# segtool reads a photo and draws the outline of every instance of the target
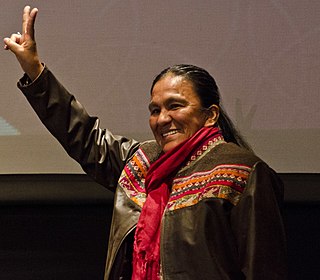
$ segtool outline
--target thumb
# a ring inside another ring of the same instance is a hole
[[[15,42],[9,38],[4,38],[4,42],[5,44],[4,49],[9,50],[16,54],[17,53],[19,48],[20,48],[20,45]]]

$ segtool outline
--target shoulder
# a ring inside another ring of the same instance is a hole
[[[257,163],[263,161],[251,151],[241,147],[233,143],[223,143],[213,148],[203,159],[203,164],[214,165],[226,165],[224,164],[233,165],[242,165],[247,166],[251,168]]]
[[[144,155],[148,160],[151,163],[158,159],[161,153],[161,148],[157,143],[155,140],[149,140],[147,141],[141,142],[140,144],[139,151],[138,149],[137,153],[143,153]]]

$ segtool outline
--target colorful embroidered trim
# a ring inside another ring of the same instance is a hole
[[[225,199],[234,205],[238,203],[242,193],[246,185],[248,177],[251,171],[250,167],[244,165],[230,164],[219,165],[208,171],[197,172],[187,176],[175,178],[172,185],[172,189],[167,208],[170,211],[194,205],[207,198],[218,198]],[[126,165],[119,179],[119,185],[130,199],[135,203],[141,207],[144,205],[146,199],[145,182],[145,177],[150,166],[150,161],[140,148]],[[196,152],[179,172],[189,169],[211,150],[218,145],[226,142],[221,135],[209,141]]]
[[[168,210],[175,210],[196,204],[202,200],[208,198],[221,198],[230,201],[233,205],[237,204],[244,189],[251,170],[250,167],[242,165],[219,165],[209,171],[195,173],[189,176],[175,179],[173,183],[172,192],[167,207]]]
[[[212,149],[218,145],[224,143],[226,143],[223,137],[224,136],[218,136],[211,140],[210,140],[204,145],[194,154],[193,154],[188,162],[187,162],[185,167],[181,168],[180,172],[187,168],[191,165],[196,161],[207,154]]]
[[[127,195],[130,199],[141,207],[142,207],[146,199],[145,185],[144,185],[146,173],[150,166],[150,162],[149,161],[141,149],[139,149],[132,158],[126,165],[120,177],[118,182]]]

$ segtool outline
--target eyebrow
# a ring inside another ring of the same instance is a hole
[[[167,105],[171,103],[178,102],[182,103],[182,104],[186,105],[188,104],[188,100],[187,100],[183,98],[175,97],[171,97],[166,100],[165,100],[164,104]],[[158,107],[157,103],[156,103],[152,101],[151,101],[148,106],[149,110],[150,110],[155,107]]]
[[[148,106],[148,110],[150,111],[155,107],[158,105],[154,104],[156,103],[150,102]]]

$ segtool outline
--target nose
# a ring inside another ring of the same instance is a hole
[[[164,125],[171,122],[172,119],[169,111],[165,110],[161,110],[161,111],[158,116],[157,121],[158,125]]]

